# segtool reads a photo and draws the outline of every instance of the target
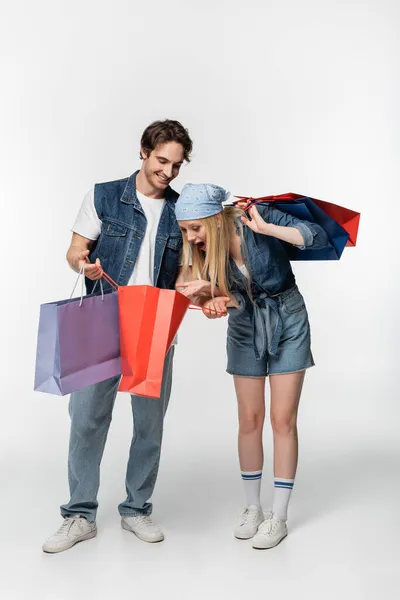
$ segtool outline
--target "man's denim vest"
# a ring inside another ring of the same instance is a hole
[[[136,194],[136,180],[137,172],[125,179],[95,185],[94,202],[97,213],[102,223],[100,236],[93,247],[89,256],[91,263],[99,258],[103,269],[117,284],[122,286],[127,285],[133,271],[146,230],[147,221],[142,208]],[[154,273],[153,282],[156,287],[167,289],[174,289],[179,267],[180,252],[182,245],[182,235],[175,217],[175,203],[179,194],[169,187],[165,191],[166,202],[161,215],[157,233],[154,260]],[[89,294],[93,289],[94,283],[86,278],[86,289]]]

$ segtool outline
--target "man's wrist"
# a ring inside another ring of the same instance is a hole
[[[80,271],[80,259],[78,258],[70,258],[72,259],[67,259],[70,267],[74,272],[79,273]]]

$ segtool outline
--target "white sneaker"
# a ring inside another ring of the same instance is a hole
[[[258,549],[267,549],[275,547],[278,544],[286,537],[288,532],[286,522],[271,516],[267,519],[259,526],[257,534],[253,537],[253,548]]]
[[[264,514],[261,507],[254,505],[250,505],[242,512],[240,524],[235,528],[234,532],[234,536],[239,539],[250,539],[257,533],[258,527],[264,520]]]
[[[70,548],[79,542],[93,538],[97,535],[97,528],[95,523],[91,523],[84,518],[79,516],[65,518],[63,523],[55,534],[54,534],[45,541],[42,548],[45,553],[56,553],[64,551]]]
[[[151,543],[160,542],[164,540],[164,534],[159,526],[154,523],[150,516],[146,515],[140,515],[136,516],[130,516],[122,517],[121,522],[122,529],[133,532],[137,537],[143,541]]]

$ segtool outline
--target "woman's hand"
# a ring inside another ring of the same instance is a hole
[[[248,200],[244,200],[240,199],[241,200],[237,200],[233,201],[234,206],[244,211],[246,208],[248,204]]]
[[[201,280],[195,280],[188,282],[181,282],[177,283],[176,288],[182,294],[187,297],[192,297],[202,295],[211,295],[211,283],[207,281]]]
[[[271,224],[266,222],[261,216],[255,204],[248,211],[252,219],[252,220],[247,219],[246,217],[242,217],[243,223],[253,231],[256,233],[267,235],[271,233]]]
[[[230,301],[229,297],[221,296],[219,297],[211,298],[204,303],[202,307],[203,312],[207,318],[212,319],[220,318],[227,315],[227,305]]]
[[[300,231],[296,227],[288,225],[277,225],[273,223],[266,222],[261,216],[255,204],[248,210],[248,212],[252,219],[251,221],[245,217],[242,217],[242,222],[253,231],[259,234],[268,235],[296,246],[303,247],[305,243],[304,239]],[[241,209],[245,209],[244,201],[241,201],[235,204]]]

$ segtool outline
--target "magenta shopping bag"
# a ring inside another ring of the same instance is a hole
[[[34,390],[62,396],[115,376],[121,374],[119,323],[118,310],[118,295],[113,289],[98,295],[90,295],[41,305],[39,323]]]

